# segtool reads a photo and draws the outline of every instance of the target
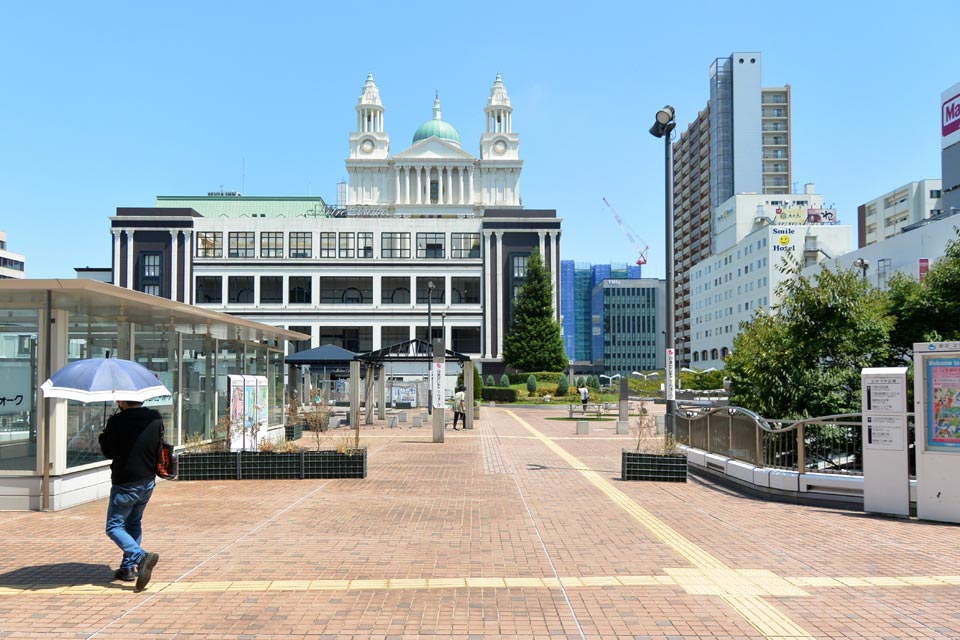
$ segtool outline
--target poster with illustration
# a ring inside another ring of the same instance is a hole
[[[260,439],[266,434],[268,411],[268,384],[265,376],[228,375],[230,405],[229,409],[231,450],[255,449]]]
[[[927,385],[926,392],[927,420],[926,449],[935,449],[960,451],[960,358],[927,358],[926,363],[926,377]]]

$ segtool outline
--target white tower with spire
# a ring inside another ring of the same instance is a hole
[[[482,182],[480,188],[483,202],[496,206],[521,206],[520,189],[520,175],[522,168],[522,161],[519,156],[519,136],[512,130],[512,109],[507,91],[498,72],[491,90],[486,109],[486,131],[481,135],[480,174]]]
[[[356,106],[357,118],[357,129],[350,133],[350,153],[347,163],[350,187],[348,191],[347,204],[368,204],[380,201],[384,195],[383,190],[383,179],[389,160],[389,137],[384,128],[384,108],[372,73],[369,73]],[[357,160],[361,163],[351,162]]]

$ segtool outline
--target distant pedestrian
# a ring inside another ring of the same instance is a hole
[[[142,537],[142,517],[155,486],[158,450],[163,426],[162,416],[156,410],[143,407],[141,402],[119,401],[119,412],[111,416],[98,440],[104,456],[111,459],[111,478],[112,484],[106,519],[106,534],[124,552],[120,566],[114,574],[115,579],[123,581],[136,581],[135,591],[140,593],[147,585],[160,555],[145,551],[140,545]]]
[[[585,386],[587,385],[583,385],[578,388],[582,404],[583,413],[585,413],[587,408],[587,404],[589,400],[589,389]]]
[[[459,418],[465,430],[466,417],[465,412],[465,386],[462,385],[456,388],[456,392],[453,397],[453,409],[454,413],[453,420],[453,429],[458,430],[457,424]]]

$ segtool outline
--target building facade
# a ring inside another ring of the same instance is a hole
[[[7,249],[7,236],[5,231],[0,231],[0,279],[21,279],[25,277],[25,256],[12,252]]]
[[[499,74],[495,80],[484,112],[486,123],[477,158],[463,149],[457,128],[442,119],[439,97],[434,102],[432,118],[416,129],[410,146],[392,156],[378,86],[369,75],[356,105],[357,129],[349,134],[348,176],[342,208],[329,206],[319,197],[253,197],[229,192],[197,197],[160,196],[152,208],[119,208],[113,218],[115,284],[309,334],[310,340],[292,347],[296,350],[330,343],[360,353],[415,338],[442,337],[448,348],[470,355],[494,374],[502,368],[502,340],[511,320],[512,302],[524,280],[528,258],[538,250],[559,295],[561,222],[554,210],[528,210],[521,207],[519,137],[513,129],[512,106]],[[559,296],[555,294],[553,313],[560,320]]]
[[[692,364],[691,268],[711,255],[712,222],[716,208],[736,194],[745,193],[768,194],[790,194],[792,184],[791,95],[789,86],[766,88],[761,85],[761,56],[759,52],[734,52],[730,56],[716,59],[710,68],[710,101],[674,144],[674,267],[675,281],[674,302],[675,324],[674,331],[679,367]]]
[[[943,214],[941,194],[941,179],[927,179],[906,184],[866,203],[858,206],[858,247],[864,247],[884,240],[902,232],[904,228],[926,219],[936,219]]]
[[[700,368],[722,368],[742,322],[749,320],[758,309],[768,310],[778,304],[777,286],[784,278],[793,277],[781,268],[796,263],[800,268],[831,260],[850,251],[852,244],[852,226],[836,224],[836,212],[831,209],[823,209],[823,195],[815,194],[813,185],[807,185],[805,193],[777,195],[739,194],[721,204],[713,221],[712,255],[693,266],[691,273],[692,328],[690,366]]]
[[[941,149],[942,209],[944,213],[952,213],[960,210],[960,82],[941,93]]]

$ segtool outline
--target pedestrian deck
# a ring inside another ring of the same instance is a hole
[[[110,581],[120,553],[103,534],[105,500],[58,512],[0,513],[0,638],[177,638],[448,639],[619,638],[642,639],[960,638],[960,528],[951,525],[869,516],[856,512],[764,502],[694,479],[686,484],[628,483],[619,481],[620,449],[631,445],[631,436],[616,436],[614,422],[596,422],[588,435],[578,437],[562,406],[552,409],[484,408],[474,431],[447,431],[444,444],[431,443],[431,428],[363,426],[361,439],[369,448],[369,476],[366,480],[160,482],[145,515],[144,546],[161,557],[147,591],[134,595],[131,584]]]

